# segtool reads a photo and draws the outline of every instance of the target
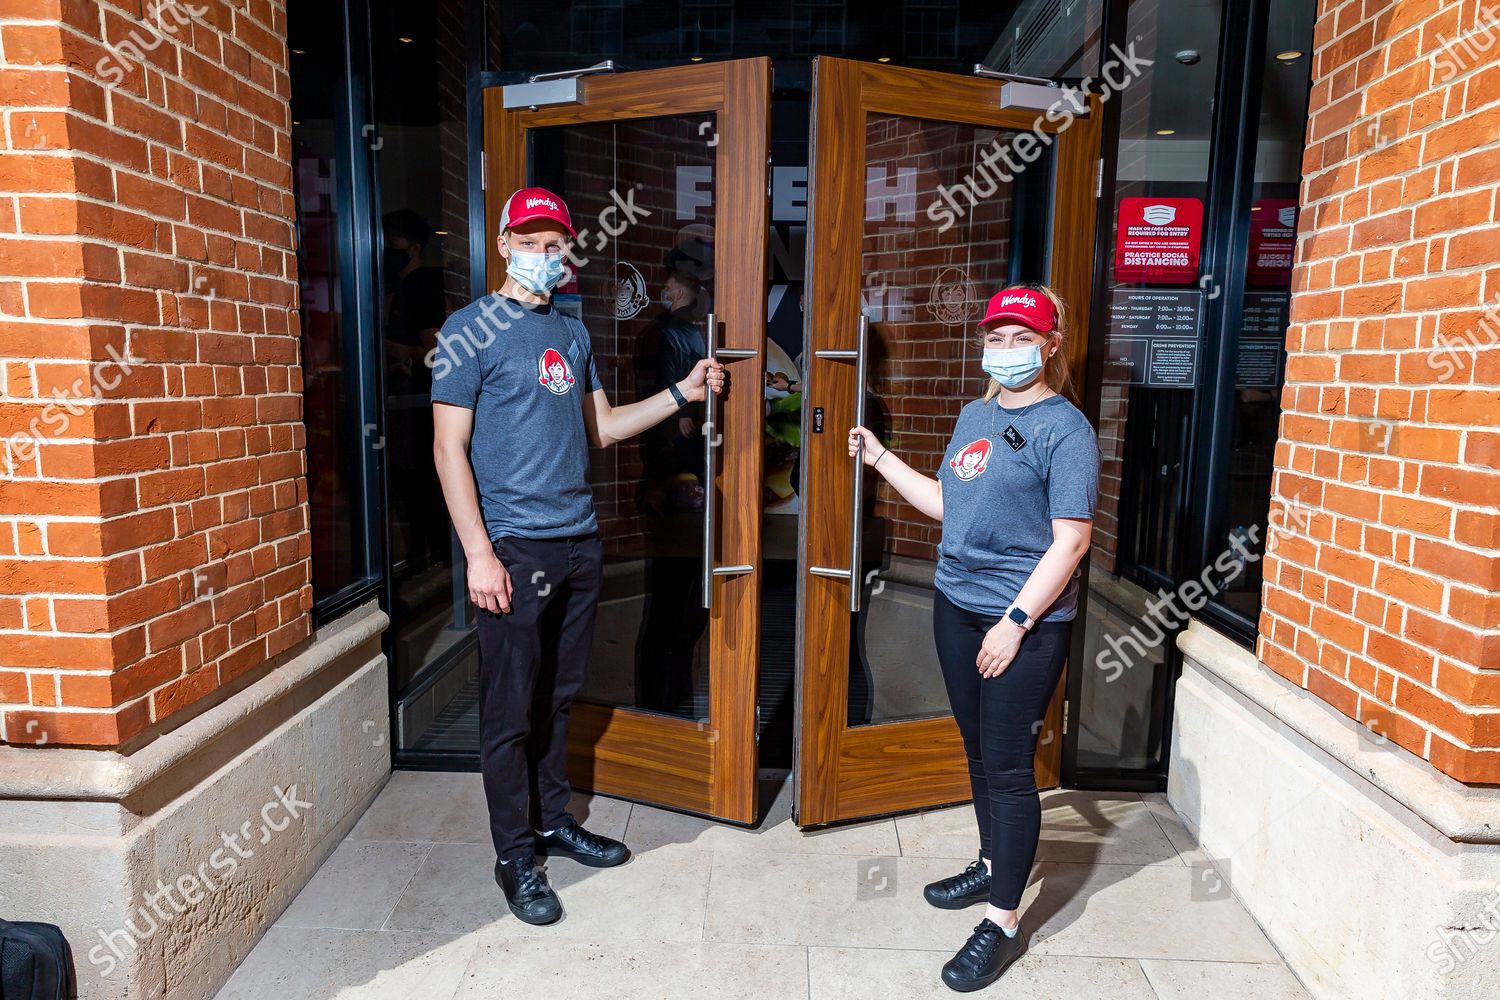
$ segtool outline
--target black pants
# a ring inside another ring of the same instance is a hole
[[[967,755],[980,838],[980,855],[992,862],[991,904],[1005,910],[1017,909],[1028,880],[1039,840],[1041,809],[1033,768],[1038,736],[1067,655],[1072,622],[1039,622],[1024,636],[1014,660],[999,677],[983,678],[975,664],[985,634],[999,619],[957,607],[940,592],[935,592],[933,616],[936,646],[950,700]]]
[[[567,725],[571,703],[582,685],[591,648],[602,577],[602,545],[597,533],[570,538],[540,540],[503,537],[494,541],[494,551],[512,578],[512,613],[498,614],[477,608],[479,645],[481,762],[493,842],[498,858],[506,862],[533,854],[535,830],[552,830],[565,821],[571,792],[566,771]]]

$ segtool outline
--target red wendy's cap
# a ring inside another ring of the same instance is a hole
[[[1038,291],[1028,288],[1008,288],[991,297],[981,326],[987,327],[1000,320],[1006,320],[1023,325],[1035,331],[1045,333],[1055,329],[1057,321],[1056,309],[1050,298]]]
[[[534,220],[543,219],[558,223],[576,238],[576,233],[567,207],[563,200],[548,190],[538,187],[528,187],[517,191],[505,202],[500,221],[500,231],[504,231]]]

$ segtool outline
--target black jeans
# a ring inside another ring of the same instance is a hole
[[[983,678],[975,663],[986,632],[1000,619],[957,607],[940,592],[935,592],[933,617],[936,646],[950,700],[967,755],[980,838],[980,855],[992,862],[991,904],[1005,910],[1017,909],[1028,880],[1039,839],[1041,811],[1034,771],[1034,756],[1041,726],[1067,657],[1072,622],[1039,622],[1024,636],[1014,660],[999,677]]]
[[[512,579],[512,611],[505,615],[477,609],[479,647],[481,763],[494,847],[501,862],[532,856],[535,830],[552,830],[565,821],[571,791],[566,772],[568,719],[571,704],[582,685],[591,648],[602,577],[602,544],[597,533],[574,537],[544,540],[503,537],[494,541],[494,551]]]

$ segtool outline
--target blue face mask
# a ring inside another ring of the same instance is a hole
[[[562,253],[549,254],[524,251],[512,248],[506,271],[522,287],[535,294],[548,294],[563,280],[567,270]]]
[[[982,366],[984,371],[1006,388],[1012,390],[1023,388],[1035,380],[1045,367],[1039,345],[1029,345],[1015,348],[1002,348],[986,347],[983,352]]]

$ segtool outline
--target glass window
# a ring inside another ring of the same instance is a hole
[[[1261,606],[1262,562],[1257,556],[1267,546],[1274,454],[1278,435],[1302,158],[1304,145],[1314,11],[1307,5],[1285,0],[1272,0],[1263,70],[1258,137],[1254,154],[1254,183],[1250,203],[1248,256],[1238,263],[1245,277],[1235,372],[1234,395],[1224,479],[1215,487],[1212,510],[1218,547],[1208,565],[1217,571],[1218,553],[1226,553],[1228,569],[1217,576],[1217,603],[1236,620],[1247,638],[1255,635]]]
[[[1128,7],[1125,37],[1141,55],[1154,61],[1118,95],[1119,132],[1112,218],[1106,269],[1095,278],[1105,286],[1104,349],[1097,424],[1102,464],[1085,608],[1085,642],[1076,715],[1078,767],[1153,771],[1160,768],[1171,636],[1150,613],[1159,591],[1174,586],[1181,551],[1187,467],[1206,291],[1201,287],[1196,247],[1201,243],[1208,184],[1221,3],[1165,7],[1154,2],[1135,2]]]
[[[375,333],[383,377],[385,436],[381,451],[387,467],[386,525],[390,570],[391,648],[398,695],[398,730],[401,748],[474,750],[472,738],[462,738],[473,703],[462,696],[475,682],[474,644],[464,576],[433,461],[430,352],[446,316],[471,300],[468,169],[466,4],[452,0],[430,4],[375,0],[369,5],[373,124],[365,131],[375,159],[378,208],[371,245],[379,273]]]
[[[1022,133],[870,113],[865,126],[865,204],[862,246],[863,313],[868,320],[865,425],[913,467],[935,476],[962,406],[983,395],[988,379],[980,368],[981,337],[975,330],[990,295],[1010,282],[1040,280],[1046,273],[1045,219],[1050,203],[1052,146],[1019,177],[991,176],[981,160],[994,149],[1008,149]],[[852,727],[948,714],[950,710],[930,631],[940,525],[911,506],[879,476],[867,475],[863,511],[863,600],[851,634],[848,722]],[[935,229],[922,207],[941,201],[945,194],[961,222]]]
[[[347,147],[341,144],[347,133],[344,79],[347,74],[341,4],[303,5],[288,20],[290,58],[292,164],[296,207],[301,336],[314,597],[322,604],[375,578],[378,570],[370,555],[368,503],[372,478],[369,453],[362,359],[354,301],[355,285],[346,250],[350,244],[353,221],[347,216],[353,190]]]

